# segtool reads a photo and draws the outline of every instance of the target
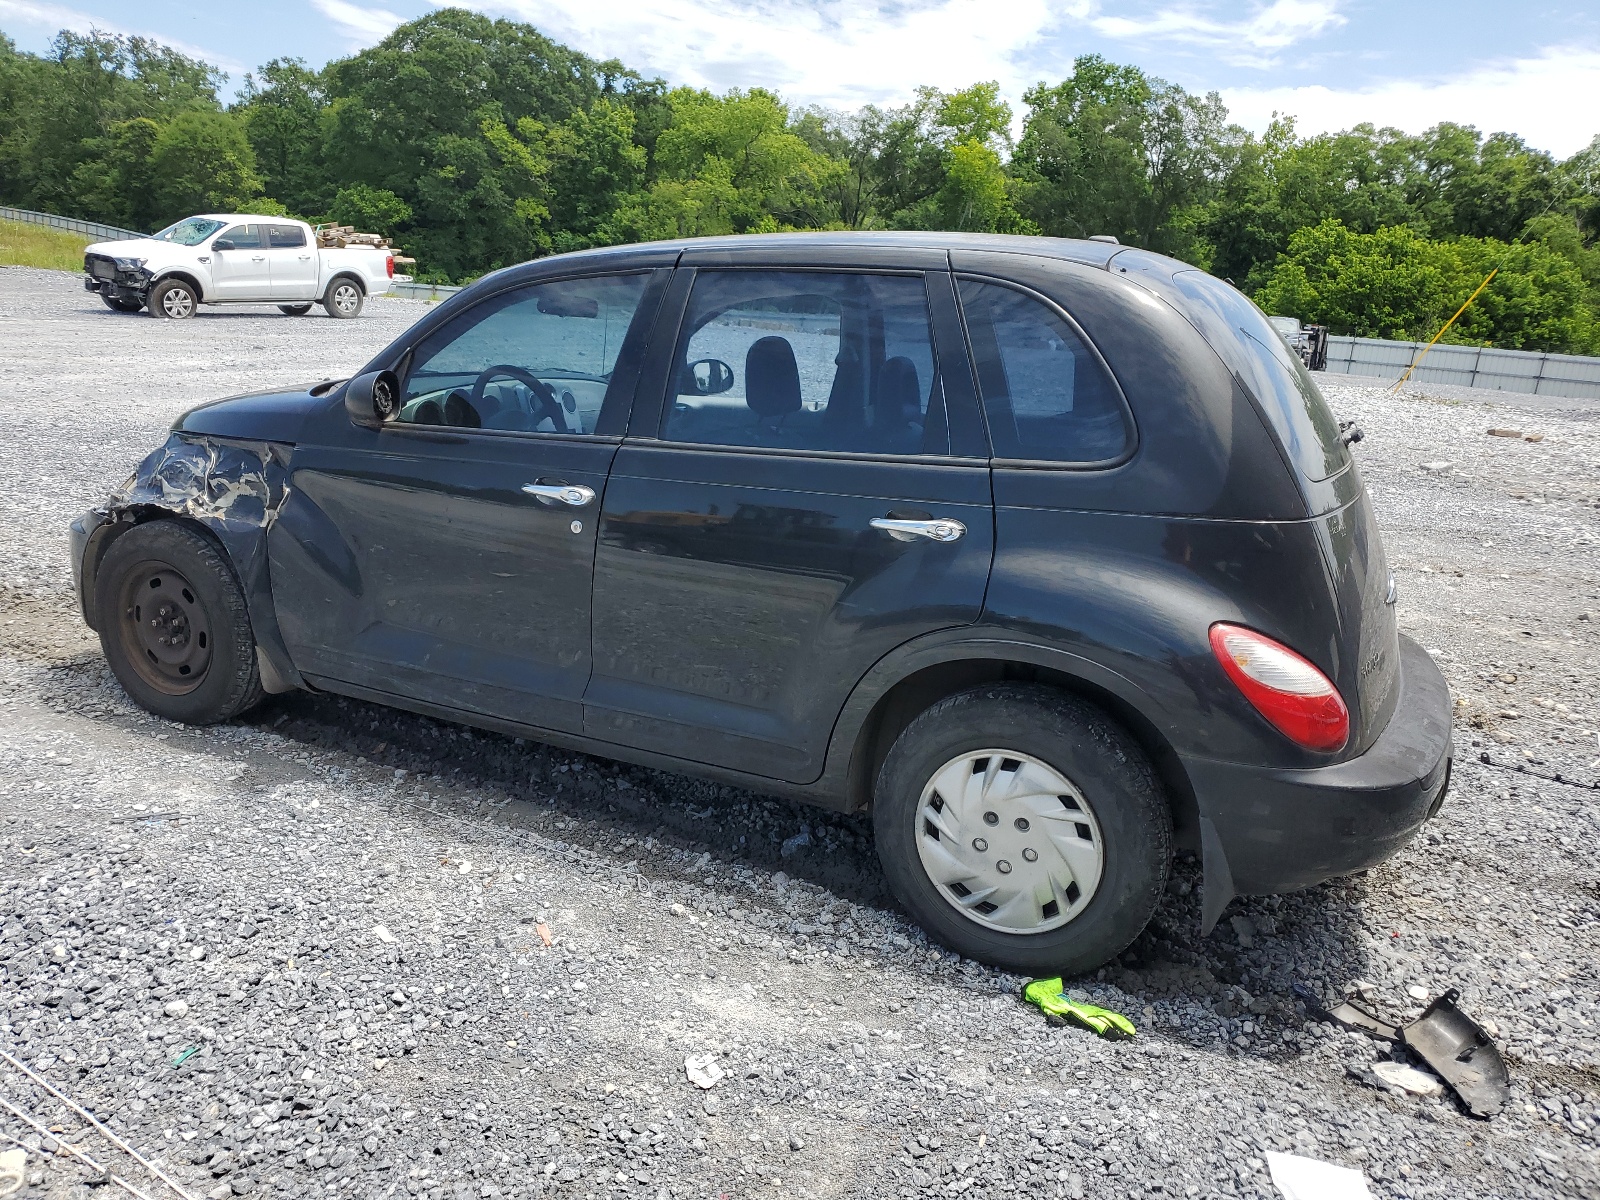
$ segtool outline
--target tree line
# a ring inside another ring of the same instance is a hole
[[[793,107],[765,88],[713,92],[676,86],[566,48],[527,25],[445,8],[400,26],[377,45],[314,71],[300,60],[275,59],[248,76],[232,104],[221,100],[219,69],[141,37],[61,32],[46,56],[22,53],[0,32],[0,202],[149,230],[196,211],[246,209],[337,221],[392,236],[419,260],[419,277],[449,283],[548,253],[657,238],[800,229],[939,229],[1080,237],[1097,233],[1180,258],[1232,280],[1267,308],[1351,334],[1428,338],[1494,266],[1500,272],[1449,340],[1600,354],[1600,140],[1563,162],[1513,136],[1445,122],[1417,136],[1363,124],[1339,133],[1302,137],[1285,117],[1257,136],[1230,122],[1223,103],[1094,55],[1077,58],[1069,78],[1027,90],[1019,123],[993,82],[951,92],[922,87],[907,105],[845,112]]]

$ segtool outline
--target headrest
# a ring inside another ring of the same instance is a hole
[[[750,346],[745,360],[745,392],[747,406],[759,416],[768,418],[782,416],[801,410],[802,404],[797,365],[792,346],[785,338],[773,335],[761,338]]]
[[[876,423],[899,423],[919,416],[921,407],[921,390],[916,366],[909,358],[901,356],[887,358],[880,370],[874,406]]]

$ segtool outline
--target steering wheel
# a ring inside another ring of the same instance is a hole
[[[540,410],[534,422],[535,426],[547,416],[552,422],[554,431],[560,433],[572,432],[565,422],[565,412],[552,387],[525,369],[511,364],[498,364],[486,368],[475,378],[470,398],[474,408],[480,411],[485,389],[489,381],[498,376],[506,376],[524,384],[538,401]]]

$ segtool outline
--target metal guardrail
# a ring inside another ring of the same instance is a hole
[[[461,286],[427,284],[412,282],[393,282],[385,294],[390,296],[431,301],[442,300],[462,290]]]
[[[1410,377],[1412,382],[1427,382],[1565,398],[1600,400],[1600,358],[1592,357],[1443,344],[1436,344]],[[1426,343],[1404,342],[1342,336],[1329,336],[1326,372],[1398,380]]]
[[[0,205],[0,218],[81,233],[102,241],[126,240],[144,238],[146,234],[91,221]]]

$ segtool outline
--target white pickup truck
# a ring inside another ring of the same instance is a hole
[[[367,295],[386,291],[394,274],[393,250],[383,247],[319,248],[311,225],[279,216],[240,214],[208,214],[189,217],[145,238],[91,244],[85,251],[86,290],[98,292],[109,307],[130,313],[145,308],[154,316],[172,319],[190,318],[200,304],[277,304],[286,315],[303,315],[320,302],[332,318],[357,317]]]

